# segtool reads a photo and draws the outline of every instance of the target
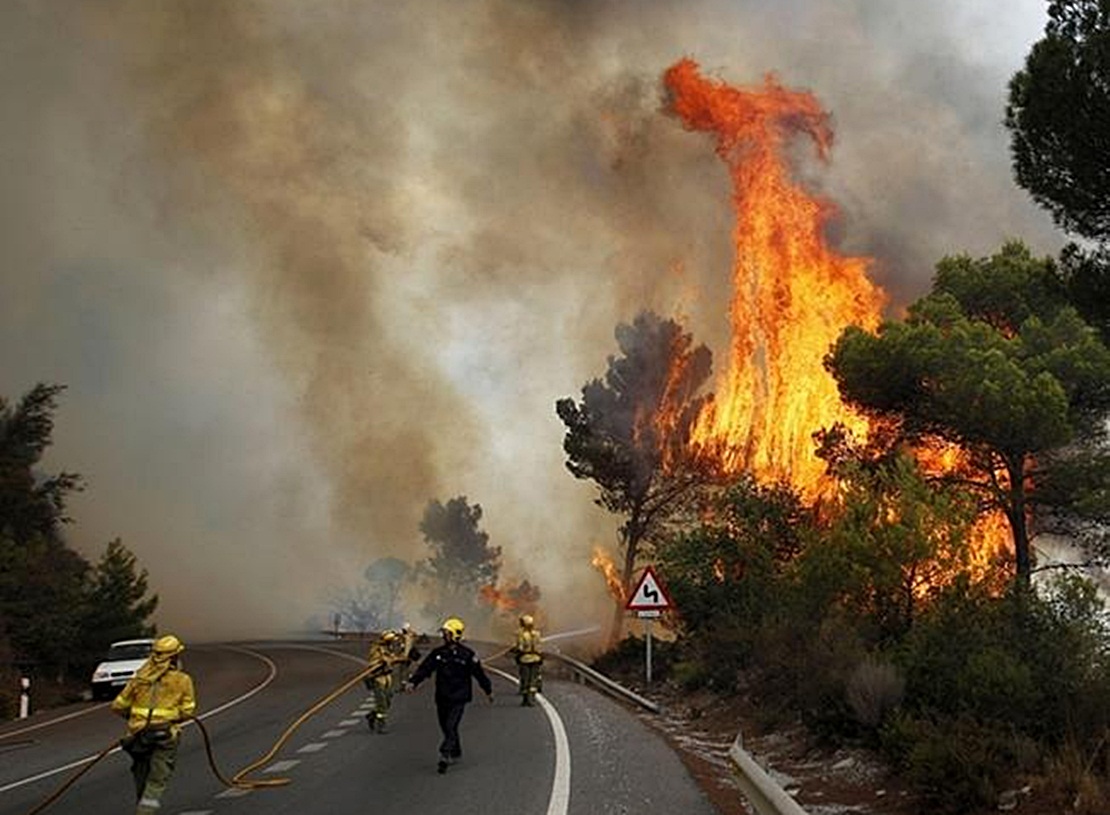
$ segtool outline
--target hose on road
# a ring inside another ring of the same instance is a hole
[[[226,788],[252,789],[281,786],[291,782],[290,778],[249,779],[245,777],[269,764],[295,731],[305,722],[360,681],[383,674],[378,666],[366,668],[334,689],[308,708],[289,725],[266,754],[240,770],[229,779],[221,771],[217,765],[212,747],[212,741],[207,729],[199,718],[190,719],[185,724],[193,723],[197,725],[204,741],[208,764],[214,775]],[[118,739],[106,747],[77,771],[56,790],[32,809],[25,815],[37,815],[55,802],[75,784],[77,780],[108,755],[119,747]]]

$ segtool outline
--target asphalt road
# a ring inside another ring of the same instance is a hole
[[[439,738],[429,680],[415,694],[396,697],[387,734],[371,734],[361,716],[368,706],[367,693],[360,683],[300,727],[270,764],[251,777],[292,779],[286,786],[248,791],[224,788],[210,771],[201,737],[194,726],[184,732],[175,775],[162,807],[165,815],[256,815],[372,812],[376,815],[616,815],[620,813],[712,815],[715,811],[668,747],[626,709],[583,685],[547,680],[541,707],[520,708],[513,683],[491,669],[496,701],[488,706],[479,692],[461,724],[464,758],[441,777],[435,767]],[[217,763],[227,778],[265,754],[295,718],[361,668],[361,646],[341,643],[260,643],[231,646],[194,646],[186,652],[186,668],[196,680],[200,714],[213,738]],[[0,815],[25,815],[123,732],[123,723],[101,703],[83,703],[0,726]],[[118,815],[134,808],[128,758],[116,750],[93,768],[45,812],[57,815]]]

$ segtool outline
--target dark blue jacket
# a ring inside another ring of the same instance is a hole
[[[477,681],[482,690],[488,695],[492,693],[492,685],[474,651],[460,643],[444,644],[431,651],[408,680],[414,688],[434,672],[436,677],[435,696],[437,700],[453,702],[469,702],[472,698],[472,679]]]

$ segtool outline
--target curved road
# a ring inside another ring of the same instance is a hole
[[[162,806],[165,815],[303,815],[364,812],[386,815],[612,815],[623,813],[713,815],[714,809],[667,746],[623,707],[583,686],[548,680],[541,707],[520,709],[513,682],[491,668],[496,700],[491,707],[480,697],[467,710],[461,729],[465,757],[442,777],[435,771],[439,738],[429,680],[413,695],[396,697],[387,734],[371,734],[361,718],[369,700],[360,683],[299,728],[270,765],[252,778],[289,777],[291,785],[248,791],[225,789],[209,770],[200,734],[191,726],[183,736],[176,773]],[[196,680],[200,714],[213,738],[217,762],[227,778],[266,753],[288,725],[310,705],[360,670],[362,645],[347,643],[259,643],[239,646],[194,646],[187,651],[186,667]],[[102,704],[84,703],[0,726],[0,815],[24,815],[123,732],[123,723]],[[117,751],[99,763],[46,812],[58,815],[114,815],[134,809],[128,757]]]

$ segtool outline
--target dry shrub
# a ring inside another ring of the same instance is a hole
[[[1048,786],[1066,802],[1069,810],[1077,815],[1104,815],[1110,811],[1110,778],[1107,774],[1110,757],[1106,750],[1107,733],[1096,747],[1093,755],[1072,741],[1063,746],[1047,763]]]
[[[846,691],[846,701],[860,723],[869,728],[877,729],[889,713],[896,709],[903,699],[905,690],[905,680],[896,668],[892,664],[869,657],[857,666],[847,682]]]

